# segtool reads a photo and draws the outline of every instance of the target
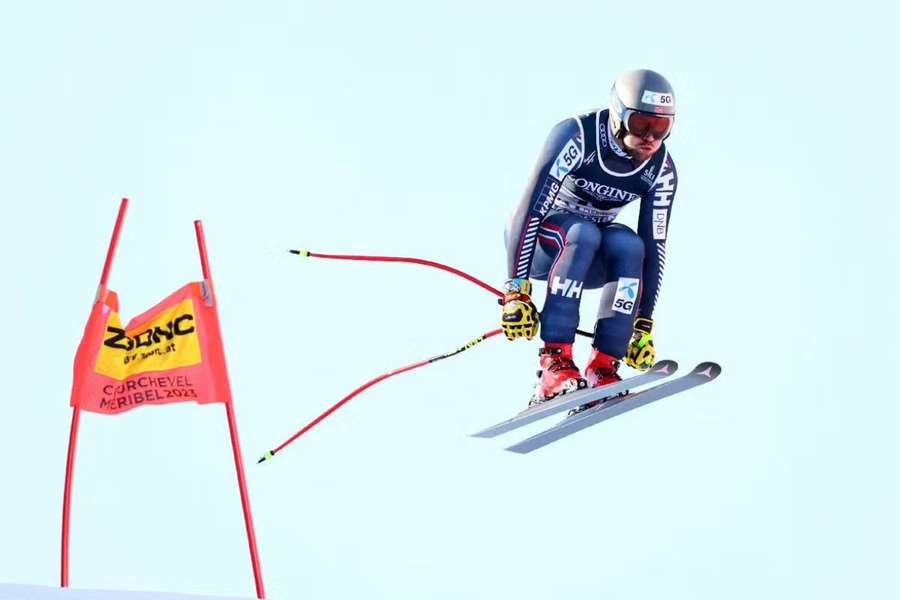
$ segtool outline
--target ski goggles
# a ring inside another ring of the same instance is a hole
[[[670,134],[674,121],[674,116],[670,115],[656,115],[639,112],[630,109],[626,111],[624,122],[626,131],[638,137],[643,138],[652,137],[658,140],[662,140]]]

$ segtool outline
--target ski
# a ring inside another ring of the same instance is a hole
[[[505,449],[520,454],[528,453],[598,423],[655,401],[712,381],[721,373],[721,367],[715,362],[703,362],[687,374],[657,385],[645,390],[619,397],[612,397],[597,406],[571,416],[551,428],[534,435]]]
[[[601,388],[586,389],[568,393],[554,399],[540,403],[530,407],[511,418],[471,435],[473,437],[490,438],[526,425],[540,419],[565,411],[589,402],[624,393],[635,387],[647,384],[668,376],[675,372],[678,367],[677,362],[670,360],[663,360],[658,362],[648,371]]]

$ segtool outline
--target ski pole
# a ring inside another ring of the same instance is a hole
[[[417,264],[435,268],[449,272],[465,279],[502,298],[504,295],[501,291],[491,286],[483,281],[456,268],[433,261],[410,257],[333,254],[325,254],[312,252],[304,249],[296,250],[293,249],[288,252],[303,257],[308,257],[343,260],[365,261],[374,262],[399,262]]]
[[[277,447],[265,454],[258,460],[258,464],[273,458],[275,454],[279,452],[315,426],[353,398],[370,387],[384,380],[399,374],[457,355],[487,339],[501,333],[502,329],[495,329],[480,336],[453,351],[405,366],[383,374],[367,382],[354,390],[314,419]]]
[[[491,286],[480,279],[453,267],[433,261],[411,257],[382,256],[368,255],[330,254],[317,253],[304,249],[290,249],[290,253],[303,257],[308,257],[341,260],[366,261],[373,262],[398,262],[416,264],[439,269],[458,276],[473,283],[497,296],[502,304],[503,292]],[[578,335],[593,338],[593,334],[584,330],[576,329]]]

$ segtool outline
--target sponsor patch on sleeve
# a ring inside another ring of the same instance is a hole
[[[562,181],[569,172],[576,167],[581,157],[581,150],[576,141],[570,139],[555,160],[550,170],[550,175],[558,181]]]
[[[668,211],[665,209],[661,209],[653,208],[653,221],[652,225],[653,229],[653,240],[665,240],[667,232],[667,217]]]

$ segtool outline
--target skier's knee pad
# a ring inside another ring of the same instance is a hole
[[[604,239],[603,243],[606,254],[612,258],[629,262],[635,262],[642,263],[645,253],[645,246],[643,240],[632,230],[628,227],[617,223],[608,227],[604,232]]]
[[[579,248],[588,249],[595,251],[599,249],[603,239],[603,234],[598,226],[591,222],[583,221],[571,226],[566,233],[565,241],[566,245],[577,245]]]

